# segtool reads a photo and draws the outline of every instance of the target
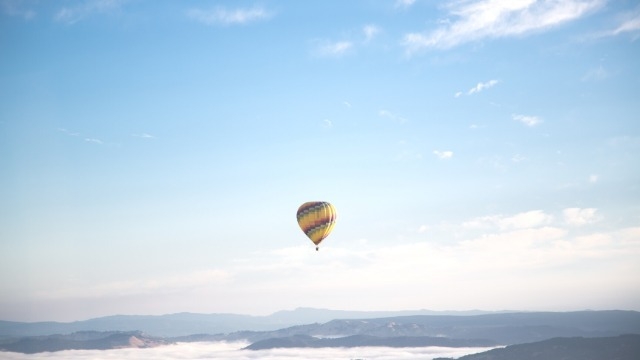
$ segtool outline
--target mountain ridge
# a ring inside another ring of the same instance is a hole
[[[201,321],[203,317],[197,314],[181,314],[176,318],[183,321],[181,331],[193,331],[188,335],[174,337],[157,335],[140,328],[133,334],[122,329],[107,331],[80,331],[65,335],[60,333],[35,336],[17,336],[0,338],[0,350],[22,349],[26,353],[48,349],[52,351],[68,348],[123,346],[141,347],[167,343],[213,341],[245,341],[263,349],[287,344],[294,347],[345,346],[349,344],[353,346],[376,346],[396,346],[410,344],[417,346],[440,343],[454,347],[458,344],[471,344],[495,346],[505,346],[546,340],[552,338],[563,338],[578,337],[589,338],[608,337],[630,334],[640,335],[640,312],[616,310],[605,311],[496,313],[477,315],[409,315],[390,317],[350,319],[335,319],[322,323],[302,324],[267,331],[245,330],[226,333],[214,333],[207,331],[194,331],[208,328],[208,324]],[[136,326],[126,322],[132,318],[115,316],[106,320],[116,320],[119,326]],[[10,325],[5,323],[0,329],[11,332],[5,328]],[[149,319],[143,316],[132,319],[140,320]],[[204,317],[211,321],[221,318]],[[88,323],[95,325],[100,321]],[[100,339],[94,344],[90,342]]]
[[[395,311],[360,311],[336,310],[300,307],[293,310],[283,310],[264,316],[249,315],[226,313],[213,313],[207,314],[186,312],[158,315],[112,315],[84,320],[68,322],[47,321],[35,322],[25,322],[0,320],[0,338],[24,336],[34,336],[70,333],[81,331],[135,331],[140,330],[155,336],[175,337],[203,333],[214,334],[248,330],[253,331],[266,331],[275,330],[290,326],[314,323],[322,323],[335,319],[382,317],[417,315],[457,315],[462,316],[495,313],[502,313],[478,310],[458,311],[411,310]]]

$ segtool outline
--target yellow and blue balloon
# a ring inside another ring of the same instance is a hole
[[[297,220],[300,227],[306,235],[316,246],[316,250],[318,250],[318,245],[330,234],[334,227],[337,217],[337,213],[335,207],[330,203],[322,201],[315,201],[311,202],[306,202],[299,207],[297,213]]]

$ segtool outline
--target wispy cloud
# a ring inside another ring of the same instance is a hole
[[[599,37],[615,36],[625,34],[631,34],[633,40],[637,40],[640,36],[640,5],[636,9],[621,16],[619,24],[614,28],[610,30],[603,32]]]
[[[58,128],[58,132],[59,131],[66,134],[70,136],[80,136],[80,134],[79,133],[70,131],[65,128]]]
[[[406,141],[402,140],[403,141],[398,142],[399,150],[395,156],[394,160],[400,162],[406,162],[418,160],[422,159],[422,154],[416,150],[414,148],[411,144]]]
[[[467,95],[471,95],[492,87],[496,85],[499,81],[495,79],[493,79],[486,82],[481,82],[476,85],[470,89],[466,92]],[[460,91],[455,94],[455,97],[459,97],[463,95],[464,95],[464,93]]]
[[[437,29],[422,33],[409,33],[404,36],[402,43],[408,54],[427,48],[449,48],[466,43],[486,39],[519,36],[535,32],[547,30],[556,26],[578,19],[603,6],[606,0],[570,0],[560,1],[538,0],[506,1],[494,0],[477,0],[473,1],[460,1],[450,2],[447,6],[449,14],[453,18]]]
[[[489,80],[489,81],[482,83],[478,83],[475,87],[471,88],[468,92],[469,95],[476,93],[478,93],[486,89],[490,88],[494,86],[498,83],[498,80]]]
[[[448,150],[444,151],[438,150],[434,150],[433,153],[435,155],[440,159],[445,160],[451,159],[453,156],[453,152]]]
[[[410,7],[417,1],[415,0],[396,0],[394,5],[396,8],[400,8],[405,9]]]
[[[526,160],[526,157],[523,156],[519,154],[516,154],[511,157],[511,161],[515,163],[519,163]]]
[[[64,7],[57,11],[54,17],[56,21],[68,24],[70,25],[76,23],[93,14],[100,13],[106,13],[118,10],[128,0],[89,0],[75,6],[68,7]]]
[[[509,216],[499,215],[493,215],[480,217],[469,220],[463,223],[463,228],[486,229],[496,228],[500,230],[506,230],[523,229],[548,225],[553,219],[552,215],[546,213],[541,210],[534,210]]]
[[[380,117],[387,118],[399,123],[403,123],[407,122],[407,119],[401,116],[391,112],[387,110],[379,110],[378,114]]]
[[[593,208],[568,208],[563,210],[563,214],[565,222],[570,225],[575,226],[580,226],[590,224],[595,222],[599,220],[597,213],[597,209]]]
[[[108,142],[106,143],[100,139],[95,137],[91,137],[84,134],[82,134],[78,132],[71,131],[65,128],[58,128],[57,130],[62,133],[68,136],[69,136],[84,140],[82,142],[94,144],[101,145],[105,144],[109,146],[114,146],[118,147],[121,145],[117,143],[112,143]]]
[[[522,123],[527,126],[532,127],[536,126],[542,123],[543,121],[542,119],[536,116],[525,115],[520,114],[516,114],[512,115],[512,117],[514,121],[515,120]]]
[[[609,77],[609,73],[601,64],[599,67],[593,68],[589,70],[582,76],[581,80],[585,82],[594,81],[599,81],[607,79]]]
[[[319,55],[325,57],[341,57],[347,53],[353,48],[354,44],[350,41],[342,40],[344,41],[322,41],[316,42],[315,52]]]
[[[132,134],[133,137],[136,137],[146,139],[153,139],[157,138],[153,135],[146,133],[141,133],[139,134]]]
[[[118,294],[118,296],[126,296],[143,294],[172,293],[180,292],[191,289],[214,284],[218,285],[223,284],[230,280],[230,273],[219,269],[207,269],[169,276],[142,279],[140,278],[124,279],[116,281],[87,285],[80,287],[59,288],[54,290],[44,290],[38,293],[38,297],[52,299],[77,298],[90,298],[109,297]]]
[[[25,1],[17,0],[2,0],[0,3],[0,10],[4,14],[14,17],[19,17],[28,20],[32,19],[36,17],[36,12],[25,4]]]
[[[323,122],[323,126],[326,128],[331,128],[333,127],[333,123],[332,121],[328,119],[324,119]]]
[[[99,140],[101,139],[93,138],[85,138],[84,141],[87,142],[96,144],[101,145],[103,144],[103,141]]]
[[[340,40],[324,39],[315,39],[311,40],[313,54],[324,57],[332,57],[337,58],[347,54],[356,52],[358,48],[366,46],[370,43],[382,32],[381,28],[373,24],[367,24],[358,29],[357,36],[351,31],[346,32],[351,35],[343,35]]]
[[[273,15],[273,13],[259,6],[256,6],[251,8],[245,8],[229,9],[222,7],[217,7],[205,10],[196,8],[190,9],[187,12],[187,16],[192,19],[207,25],[236,25],[245,24],[261,20],[270,19]]]
[[[637,39],[640,34],[640,15],[636,15],[636,17],[628,20],[621,24],[619,27],[612,31],[612,35],[616,35],[624,33],[634,33],[634,39]]]
[[[363,27],[362,31],[365,37],[365,43],[369,42],[375,38],[380,32],[380,28],[374,25],[369,24]]]

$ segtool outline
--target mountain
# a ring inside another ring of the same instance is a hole
[[[489,347],[498,345],[488,340],[468,339],[454,339],[439,337],[412,337],[408,336],[390,337],[381,337],[365,335],[355,335],[338,338],[318,338],[306,335],[295,335],[288,337],[274,338],[258,341],[244,348],[250,350],[259,350],[275,348],[299,348],[348,347],[378,346],[391,347],[423,347],[428,346],[451,347]]]
[[[305,308],[299,308],[294,310],[282,311],[266,316],[256,316],[232,314],[207,314],[181,313],[155,316],[151,315],[118,315],[73,322],[36,322],[30,323],[22,322],[0,321],[0,338],[27,336],[35,336],[57,334],[65,334],[82,331],[139,331],[156,336],[168,337],[187,336],[193,334],[210,334],[227,333],[244,330],[257,331],[268,331],[296,325],[314,323],[322,323],[335,319],[347,319],[398,316],[417,315],[433,315],[456,314],[465,315],[485,313],[480,311],[458,312],[437,312],[425,310],[407,311],[368,312],[364,311],[347,311]]]
[[[338,319],[319,324],[314,324],[285,328],[273,331],[255,332],[245,331],[228,334],[229,340],[244,339],[254,342],[275,338],[283,338],[298,335],[305,335],[321,338],[329,337],[333,338],[360,335],[383,337],[415,336],[460,339],[485,339],[497,344],[506,345],[539,341],[556,337],[602,337],[626,334],[640,334],[640,313],[632,311],[581,311],[577,312],[543,312],[492,314],[465,316],[437,315],[426,315],[391,317],[366,319]]]
[[[640,359],[640,335],[634,334],[614,337],[592,338],[555,338],[538,342],[513,345],[476,354],[463,356],[457,360],[546,360],[551,359],[574,360],[635,360]],[[451,359],[439,358],[433,360],[453,360]]]
[[[335,310],[308,308],[301,307],[294,310],[285,310],[277,312],[269,316],[273,320],[283,323],[303,324],[316,323],[322,323],[337,319],[353,319],[380,318],[418,315],[476,315],[498,313],[507,313],[513,311],[504,311],[494,312],[477,310],[459,311],[444,311],[420,310],[392,311],[357,311]]]

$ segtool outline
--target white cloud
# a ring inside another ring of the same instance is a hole
[[[131,136],[136,137],[147,139],[152,139],[156,138],[155,136],[147,133],[143,133],[139,134],[134,134]]]
[[[566,223],[573,226],[580,226],[590,224],[598,221],[598,217],[596,213],[598,209],[592,208],[568,208],[563,210],[563,215]]]
[[[56,21],[62,22],[70,25],[76,23],[93,14],[98,13],[106,13],[118,10],[128,0],[90,0],[75,6],[69,7],[64,7],[57,11],[54,17]]]
[[[463,223],[463,228],[480,229],[489,229],[496,228],[502,231],[507,230],[533,228],[549,224],[553,220],[553,216],[540,210],[534,210],[509,216],[497,215],[485,216],[472,219]]]
[[[256,7],[248,8],[229,9],[222,7],[218,7],[206,10],[194,8],[187,11],[187,16],[199,22],[209,25],[228,25],[245,24],[256,21],[268,19],[272,17],[272,13],[259,6],[254,6]]]
[[[26,20],[30,20],[36,17],[36,12],[29,8],[25,8],[27,7],[24,1],[16,0],[4,0],[0,2],[0,10],[5,14],[10,16],[22,18]]]
[[[636,40],[640,35],[640,6],[633,11],[623,15],[619,24],[616,28],[610,30],[603,33],[602,36],[615,36],[625,34],[631,34],[633,39]]]
[[[92,138],[85,138],[84,141],[87,142],[98,144],[103,144],[103,143],[100,139]]]
[[[532,127],[538,125],[543,122],[542,119],[536,116],[532,116],[519,114],[515,114],[511,117],[515,120],[520,122],[527,126]]]
[[[417,0],[396,0],[395,3],[395,7],[398,8],[408,8],[412,6],[416,1]]]
[[[350,51],[355,46],[352,42],[344,40],[346,41],[317,41],[314,49],[315,53],[320,56],[327,57],[340,57],[344,55]]]
[[[352,106],[352,104],[347,101],[343,101],[343,103],[346,107],[351,108]]]
[[[500,81],[493,79],[486,82],[481,82],[467,91],[466,95],[471,95],[477,93],[494,86]],[[460,97],[465,94],[461,91],[457,91],[454,96],[457,98]]]
[[[451,159],[453,156],[453,152],[448,150],[445,151],[435,150],[432,152],[440,159],[444,160]]]
[[[409,33],[404,36],[403,43],[408,54],[427,48],[448,48],[469,42],[491,38],[512,37],[545,30],[580,18],[604,5],[605,0],[515,0],[511,1],[493,0],[478,0],[474,1],[462,1],[450,2],[448,6],[449,12],[454,19],[437,29],[424,33]]]
[[[244,263],[248,265],[242,271],[251,278],[259,273],[264,300],[276,300],[275,296],[267,293],[279,293],[279,298],[295,289],[295,294],[306,294],[307,306],[322,306],[332,308],[344,308],[344,300],[348,299],[350,308],[383,306],[399,308],[423,307],[426,300],[430,308],[454,308],[474,306],[495,308],[518,306],[524,309],[569,305],[574,308],[591,306],[592,296],[606,290],[623,297],[635,293],[627,287],[637,281],[629,272],[621,272],[622,268],[634,267],[640,251],[639,231],[615,232],[595,232],[574,237],[567,229],[552,225],[552,216],[538,209],[512,215],[480,217],[482,221],[494,222],[479,235],[467,235],[462,226],[451,226],[448,232],[461,233],[456,240],[438,241],[438,227],[424,226],[428,233],[414,233],[423,241],[405,242],[392,241],[342,244],[336,241],[326,245],[318,254],[307,245],[253,256]],[[557,290],[565,286],[569,278],[572,283],[571,294],[557,294]],[[483,292],[487,297],[473,297],[472,306],[464,297]],[[620,279],[615,284],[610,282],[611,278]],[[608,239],[628,239],[614,242]]]
[[[323,122],[324,123],[324,127],[329,128],[333,127],[333,125],[332,121],[328,119],[324,119]]]
[[[408,120],[404,118],[403,117],[391,112],[387,110],[379,110],[378,115],[381,117],[387,118],[400,123],[404,123]]]
[[[168,278],[160,276],[148,279],[134,278],[65,290],[52,293],[68,304],[71,295],[84,294],[83,307],[98,301],[108,301],[111,306],[135,313],[137,308],[149,313],[156,302],[173,300],[162,310],[210,312],[265,312],[304,306],[350,310],[430,309],[500,309],[517,307],[525,310],[594,307],[594,294],[612,294],[607,306],[615,307],[638,295],[636,273],[640,270],[637,259],[640,254],[640,227],[609,231],[581,229],[578,237],[572,234],[573,227],[563,228],[566,223],[562,217],[555,224],[552,215],[539,209],[512,214],[480,216],[460,224],[435,225],[422,223],[411,228],[413,239],[397,240],[381,238],[372,231],[370,240],[337,234],[317,252],[306,239],[300,239],[300,245],[276,248],[266,251],[246,252],[243,257],[219,264],[220,268],[176,275]],[[448,234],[457,234],[448,238],[440,238],[440,230],[445,227]]]
[[[365,25],[362,30],[364,34],[365,38],[365,42],[368,42],[372,40],[380,31],[379,27],[378,27],[374,25]]]
[[[467,94],[470,95],[476,93],[478,93],[486,89],[490,88],[494,86],[498,83],[498,80],[490,80],[488,81],[483,83],[479,83],[474,87],[469,90]]]

